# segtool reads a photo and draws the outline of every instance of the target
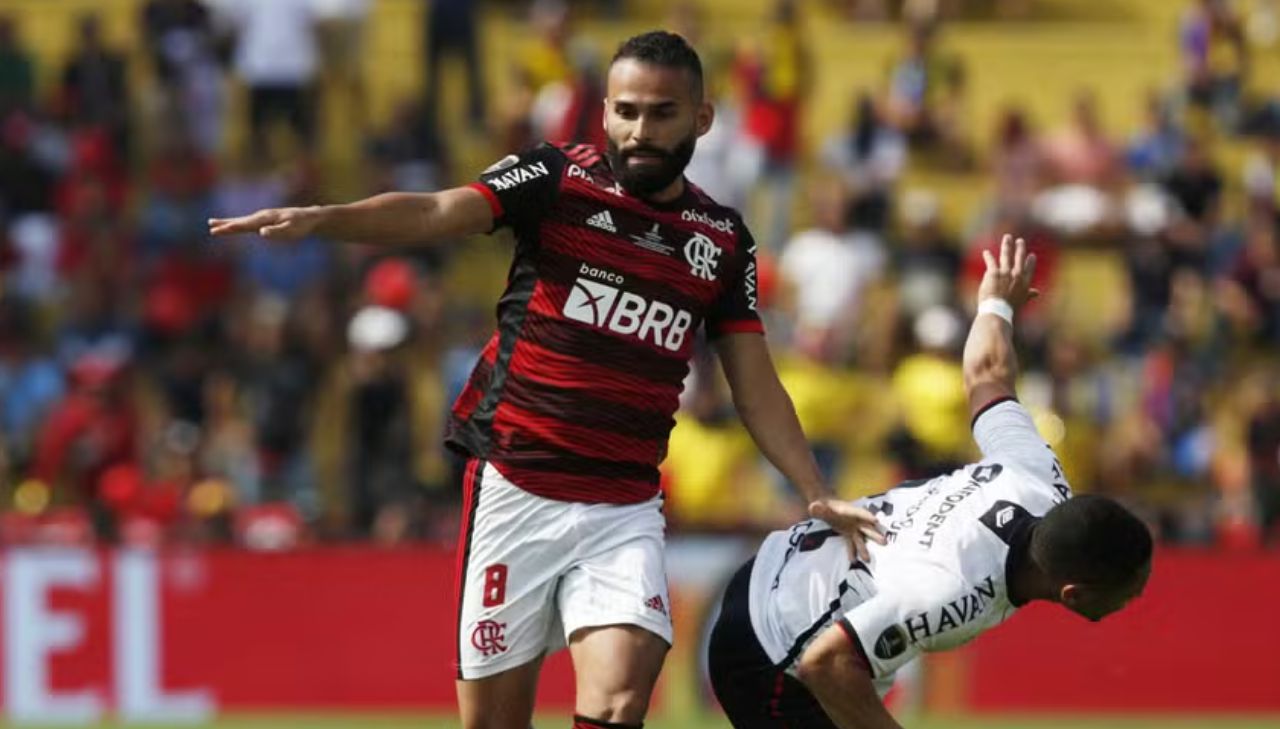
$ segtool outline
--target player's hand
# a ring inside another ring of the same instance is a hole
[[[865,561],[870,559],[867,541],[883,545],[886,541],[874,514],[862,508],[854,506],[849,502],[831,498],[823,498],[809,504],[809,513],[812,517],[823,520],[848,540],[852,557]]]
[[[1036,255],[1026,253],[1026,242],[1021,238],[1014,240],[1011,235],[1005,234],[1001,240],[998,258],[989,251],[984,250],[982,254],[986,265],[986,270],[978,290],[978,304],[987,299],[996,298],[1004,299],[1015,311],[1019,310],[1026,302],[1037,297],[1040,292],[1030,286],[1036,267]]]
[[[245,216],[224,219],[212,218],[208,221],[210,235],[216,236],[255,233],[266,239],[288,241],[300,239],[312,233],[320,223],[324,215],[321,209],[317,207],[268,208]]]

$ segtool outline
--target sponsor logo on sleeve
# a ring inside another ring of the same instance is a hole
[[[907,649],[907,641],[900,625],[894,624],[885,629],[875,641],[873,651],[876,656],[883,660],[890,660],[902,654]]]
[[[500,191],[505,191],[521,185],[532,180],[549,175],[549,171],[544,162],[537,162],[512,169],[503,174],[489,179],[488,183]]]
[[[519,158],[516,154],[511,154],[499,160],[487,168],[483,170],[481,174],[489,174],[505,170],[519,163]]]

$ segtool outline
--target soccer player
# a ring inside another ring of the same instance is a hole
[[[964,351],[964,379],[982,461],[930,480],[904,483],[884,493],[854,503],[877,514],[888,543],[869,545],[870,559],[851,559],[826,523],[814,518],[768,536],[757,553],[730,581],[710,642],[709,668],[714,691],[736,729],[806,728],[885,729],[900,727],[881,703],[898,668],[922,652],[950,649],[999,624],[1029,600],[1051,600],[1094,622],[1118,610],[1142,592],[1151,570],[1152,538],[1143,523],[1116,502],[1096,495],[1072,497],[1060,464],[1015,397],[1016,362],[1011,338],[1013,314],[1036,292],[1029,287],[1036,260],[1026,255],[1024,242],[1003,237],[998,259],[985,251],[986,271],[979,290],[979,308]]]
[[[333,239],[410,245],[511,227],[517,241],[507,289],[498,304],[498,325],[453,411],[446,442],[469,457],[458,559],[457,685],[462,722],[469,729],[527,729],[533,709],[537,677],[544,654],[567,643],[576,673],[575,727],[640,727],[672,634],[663,557],[664,530],[658,473],[699,326],[717,348],[741,418],[764,454],[794,483],[815,514],[824,516],[845,534],[853,551],[865,554],[866,541],[880,539],[872,514],[829,499],[789,398],[777,379],[756,311],[755,244],[737,212],[718,205],[682,176],[697,141],[712,126],[713,108],[704,97],[701,63],[680,36],[652,31],[623,42],[610,66],[604,103],[608,148],[546,144],[495,163],[473,184],[432,194],[385,194],[347,205],[267,210],[210,223],[213,235],[256,232],[268,239],[294,239],[311,233]]]

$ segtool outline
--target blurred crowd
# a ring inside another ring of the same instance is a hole
[[[444,418],[492,326],[493,299],[458,294],[462,282],[500,278],[461,253],[475,242],[456,241],[407,252],[309,239],[290,245],[208,240],[205,220],[273,206],[326,202],[337,185],[323,152],[325,95],[342,95],[359,148],[358,193],[440,189],[475,177],[456,157],[464,140],[495,158],[543,139],[603,142],[601,107],[609,46],[581,30],[576,17],[621,18],[624,3],[494,3],[527,19],[509,69],[485,69],[483,4],[462,0],[423,2],[420,38],[423,86],[382,119],[370,119],[364,49],[377,3],[363,0],[144,0],[135,18],[138,49],[114,44],[95,14],[78,19],[72,53],[44,74],[15,17],[0,16],[0,542],[233,543],[268,549],[333,539],[450,541],[456,532],[459,462],[441,446]],[[1135,101],[1127,138],[1104,128],[1095,95],[1083,86],[1065,119],[1047,121],[1011,101],[992,130],[974,129],[967,78],[985,71],[947,48],[947,21],[965,2],[830,2],[825,9],[901,36],[878,84],[849,91],[848,120],[827,140],[803,135],[817,75],[806,3],[778,0],[752,36],[722,46],[705,37],[712,0],[673,0],[666,23],[701,50],[718,121],[700,142],[688,176],[720,201],[742,209],[759,241],[763,312],[783,377],[830,482],[851,498],[960,465],[973,457],[958,360],[985,249],[1009,231],[1026,237],[1040,257],[1041,299],[1019,317],[1023,396],[1079,492],[1104,492],[1131,503],[1167,541],[1244,548],[1280,541],[1280,86],[1250,78],[1252,54],[1269,51],[1264,2],[1242,11],[1226,0],[1188,1],[1177,35],[1180,82]],[[793,517],[799,509],[738,422],[712,354],[705,346],[694,361],[663,475],[675,530],[761,530]],[[945,194],[910,182],[918,171],[990,190],[960,221],[945,216]],[[464,103],[447,109],[439,91],[446,62],[461,71]],[[1034,3],[1005,2],[999,9],[1019,17]]]

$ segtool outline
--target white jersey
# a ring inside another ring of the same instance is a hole
[[[891,687],[895,671],[922,651],[946,650],[961,645],[1006,619],[1016,608],[1009,599],[1006,574],[1011,546],[1028,539],[1032,523],[1071,494],[1058,459],[1038,434],[1028,412],[1016,401],[1006,400],[990,406],[975,419],[974,436],[984,460],[931,480],[905,483],[885,493],[855,502],[876,514],[888,541],[886,545],[869,544],[870,561],[850,560],[846,541],[820,520],[810,519],[768,536],[757,553],[750,583],[750,616],[755,633],[770,659],[790,673],[804,648],[825,628],[840,621],[858,638],[881,696]]]

